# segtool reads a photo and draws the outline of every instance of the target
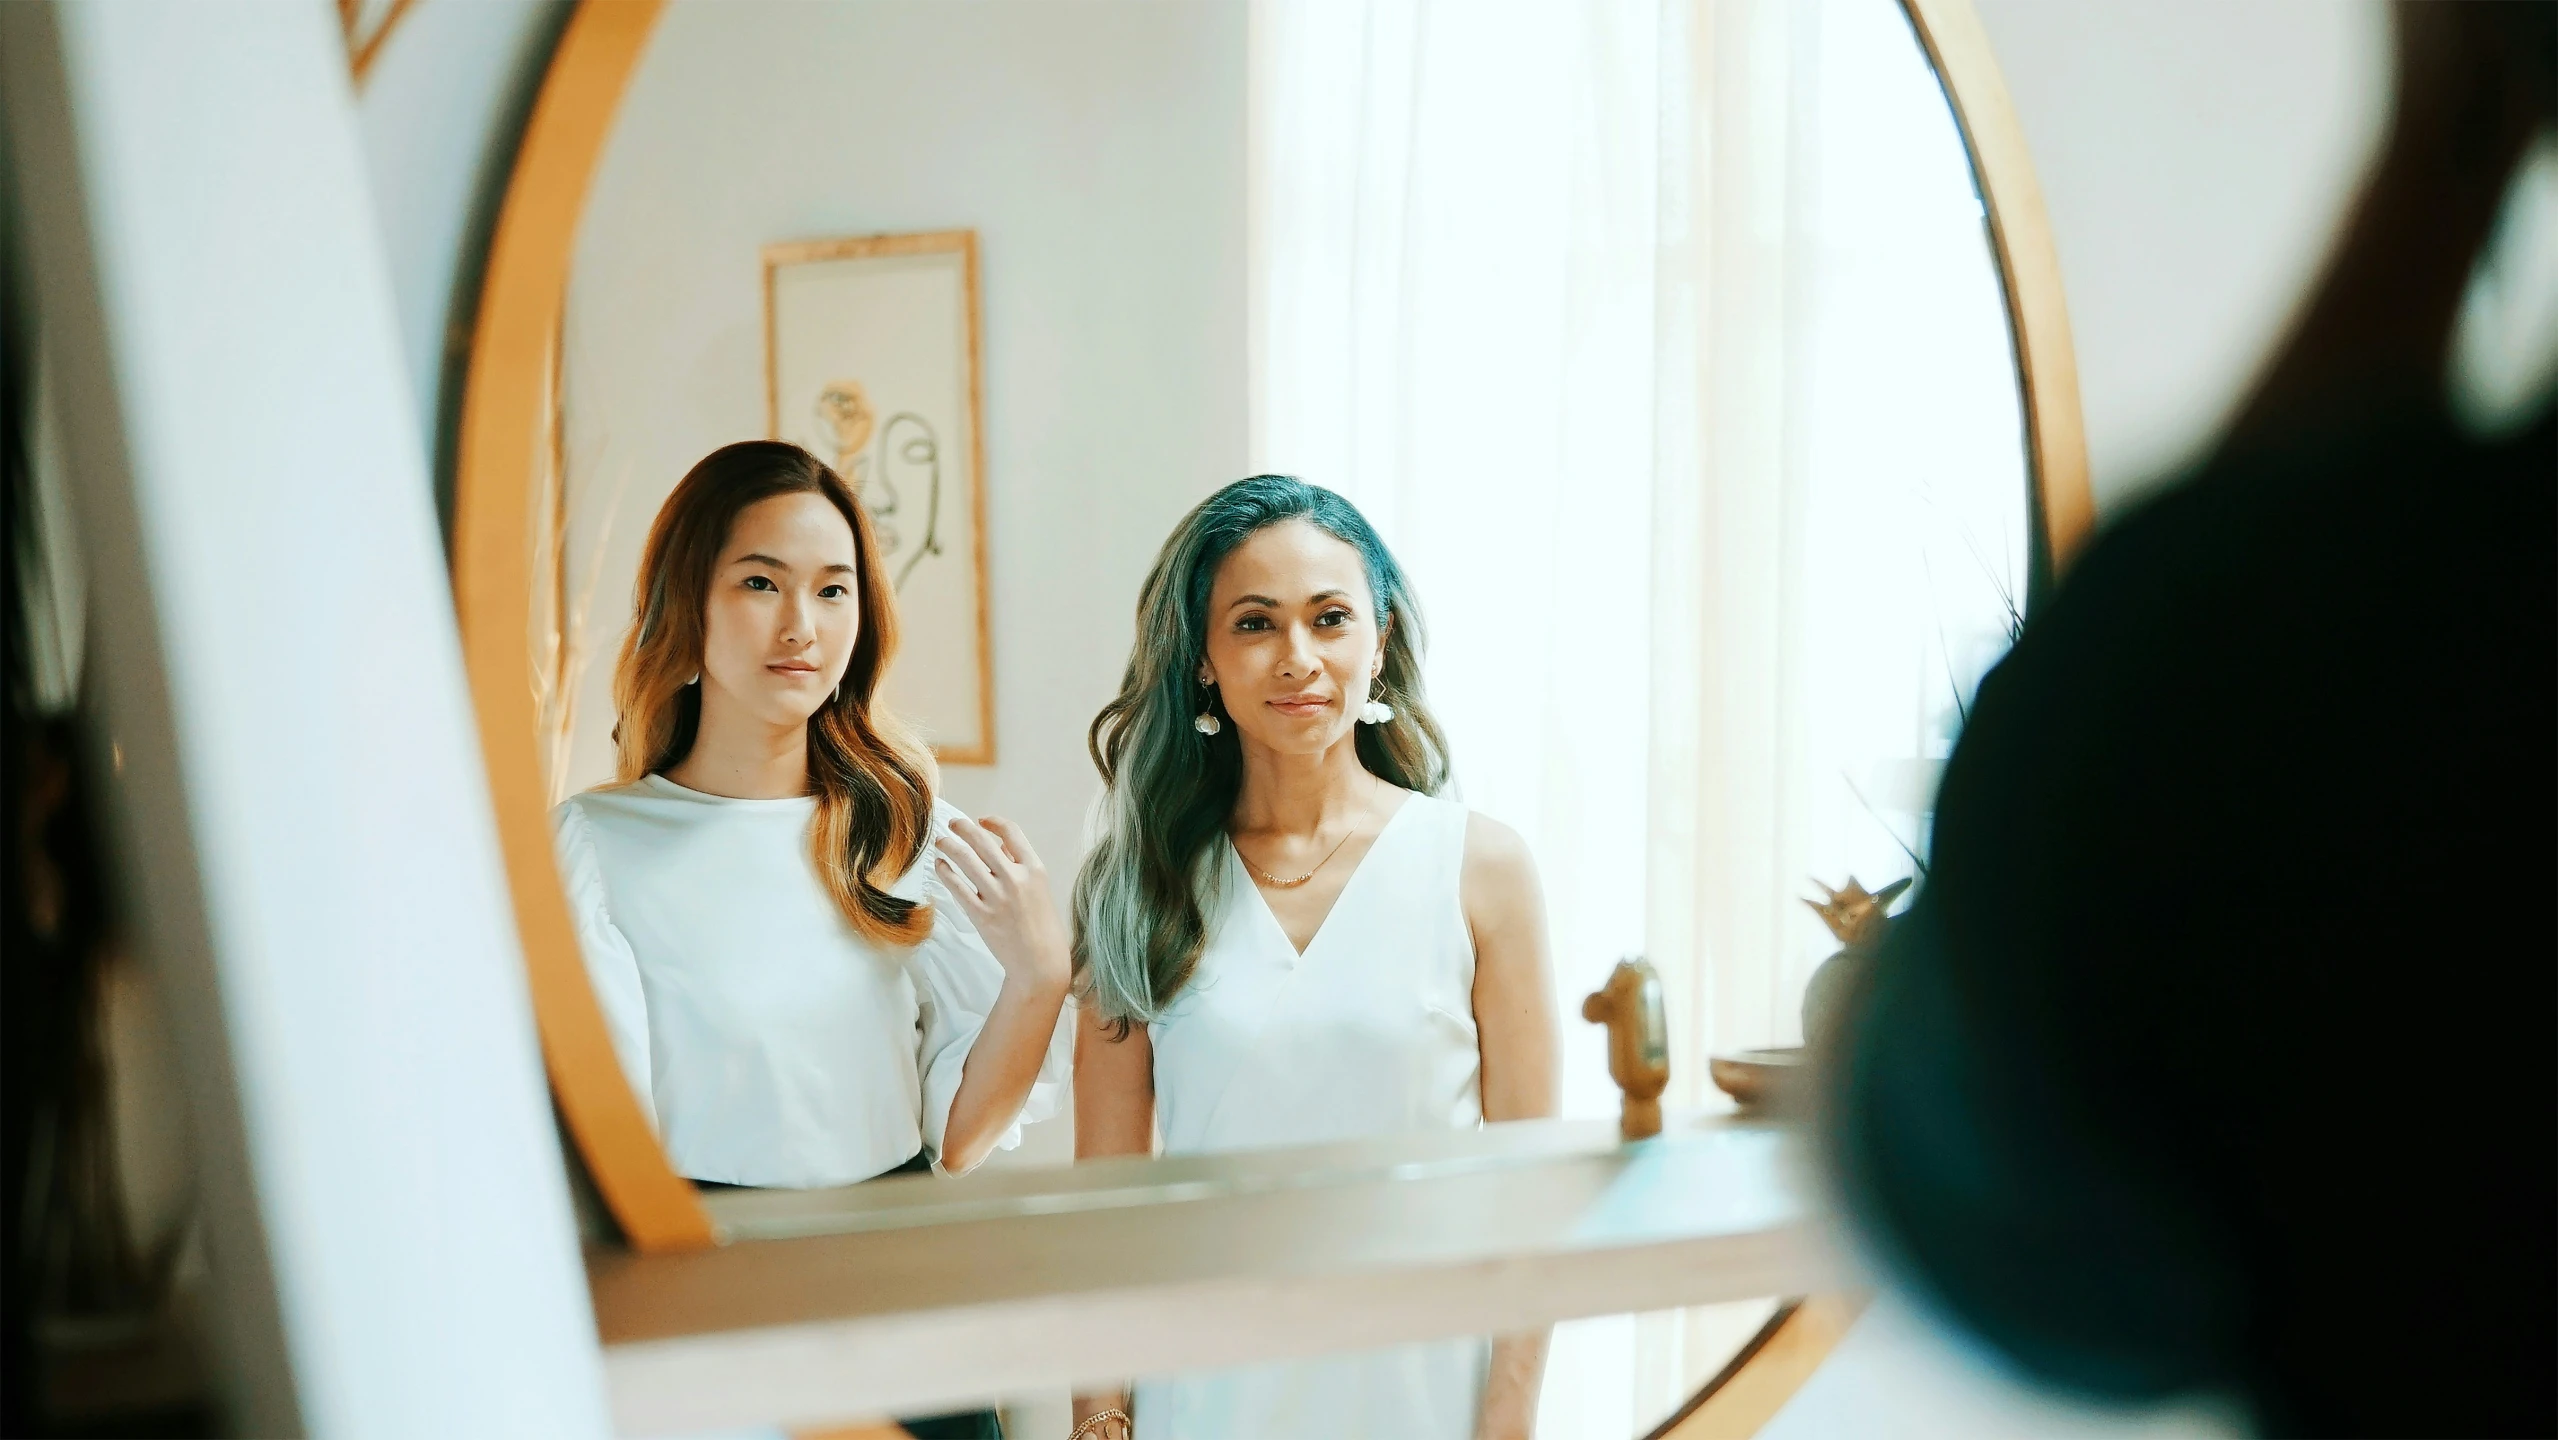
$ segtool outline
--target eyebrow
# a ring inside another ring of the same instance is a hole
[[[758,563],[788,572],[794,568],[789,563],[771,555],[754,552],[736,557],[728,563],[732,565]],[[855,574],[855,566],[843,563],[836,563],[821,567],[820,574]]]
[[[1248,594],[1231,601],[1228,609],[1249,605],[1258,605],[1275,608],[1284,603],[1266,595]],[[1327,600],[1347,598],[1350,592],[1336,588],[1319,592],[1309,597],[1306,603],[1310,604],[1319,603]]]

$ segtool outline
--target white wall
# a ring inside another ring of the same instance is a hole
[[[2390,25],[2381,0],[2147,0],[2143,3],[2057,4],[2047,0],[1976,0],[2015,103],[2051,217],[2075,337],[2099,517],[2201,454],[2266,359],[2314,276],[2378,146],[2390,102]]]
[[[2387,13],[2380,0],[2200,0],[2058,5],[2042,0],[1978,0],[2014,96],[2054,221],[2078,345],[2100,510],[2108,512],[2174,466],[2194,458],[2269,352],[2375,149],[2388,102]],[[449,354],[467,338],[469,290],[485,228],[565,0],[423,0],[408,10],[359,95],[359,108],[419,417],[431,437],[452,400],[442,391]],[[893,28],[892,6],[852,4]]]

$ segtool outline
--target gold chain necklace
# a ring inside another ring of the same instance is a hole
[[[1357,830],[1355,822],[1318,864],[1304,874],[1292,879],[1282,879],[1271,874],[1246,858],[1247,867],[1265,883],[1274,888],[1286,889],[1299,887],[1307,883],[1329,863]],[[1240,848],[1236,847],[1240,857]]]

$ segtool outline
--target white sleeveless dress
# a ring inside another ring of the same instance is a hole
[[[1208,919],[1208,937],[1195,976],[1166,1017],[1150,1026],[1159,1128],[1167,1155],[1297,1145],[1481,1125],[1479,1044],[1472,1006],[1475,954],[1459,893],[1469,812],[1462,805],[1416,793],[1388,820],[1302,956],[1293,946],[1230,844],[1225,845]],[[1464,1339],[1162,1378],[1135,1387],[1135,1433],[1142,1440],[1464,1440],[1473,1433],[1488,1363],[1488,1341]]]

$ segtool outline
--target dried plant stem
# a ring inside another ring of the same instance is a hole
[[[547,462],[533,489],[531,526],[535,584],[530,684],[537,715],[547,803],[556,806],[570,794],[580,694],[594,650],[589,625],[613,530],[631,479],[628,465],[620,467],[605,490],[596,533],[580,577],[571,548],[572,510],[563,394],[564,336],[553,344],[550,358]]]

